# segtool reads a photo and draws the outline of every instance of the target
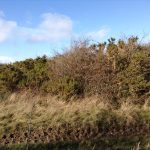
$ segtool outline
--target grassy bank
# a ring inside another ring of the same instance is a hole
[[[53,141],[82,141],[92,139],[97,139],[106,136],[111,137],[124,136],[128,136],[141,134],[150,133],[150,107],[147,102],[148,100],[142,105],[135,104],[131,103],[129,99],[123,103],[117,108],[113,106],[108,103],[103,99],[97,96],[82,99],[78,99],[69,103],[64,101],[57,97],[51,97],[50,95],[44,96],[39,96],[33,95],[29,92],[22,93],[15,93],[10,96],[8,100],[1,102],[0,109],[0,123],[1,141],[7,144],[8,140],[10,143],[21,142],[25,142],[27,137],[25,134],[29,132],[28,128],[30,123],[31,132],[30,135],[30,142],[32,143],[40,141],[46,142]]]

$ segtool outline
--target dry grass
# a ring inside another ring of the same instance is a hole
[[[120,121],[125,121],[127,125],[132,124],[138,123],[137,118],[139,117],[139,113],[142,113],[142,116],[147,118],[146,119],[150,124],[150,109],[149,105],[145,103],[143,106],[138,106],[127,102],[122,104],[119,109],[113,109],[110,105],[99,98],[95,96],[96,97],[91,97],[82,99],[78,99],[77,101],[70,102],[68,103],[60,100],[56,97],[52,97],[48,95],[46,96],[34,96],[31,94],[29,95],[27,91],[23,93],[17,94],[16,93],[12,94],[10,98],[6,101],[1,102],[0,109],[0,132],[4,132],[6,128],[8,130],[15,128],[18,124],[23,126],[27,126],[27,123],[29,118],[29,114],[32,110],[32,123],[34,127],[43,126],[45,125],[56,126],[66,123],[72,124],[73,126],[90,124],[93,125],[99,121],[110,122],[114,116]]]
[[[57,122],[58,124],[64,121],[67,122],[72,122],[78,119],[77,117],[80,116],[81,121],[85,122],[87,120],[85,119],[92,120],[93,120],[96,115],[101,109],[105,109],[106,110],[110,107],[105,103],[100,100],[100,99],[96,97],[92,97],[84,99],[80,99],[75,102],[72,102],[68,103],[64,101],[58,100],[57,97],[46,96],[41,97],[37,96],[34,97],[29,99],[28,95],[24,94],[13,94],[10,98],[10,99],[5,102],[2,102],[0,108],[0,118],[6,117],[10,114],[12,114],[11,119],[13,119],[13,121],[20,122],[26,122],[27,120],[27,114],[29,114],[32,108],[33,104],[35,104],[33,119],[33,122],[38,124],[39,123],[43,121],[48,121],[46,122],[54,124]],[[2,120],[1,118],[0,122],[0,123],[4,122],[3,118]]]

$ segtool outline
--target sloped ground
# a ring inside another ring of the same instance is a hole
[[[120,107],[116,108],[105,102],[105,100],[101,98],[97,97],[90,97],[73,101],[68,103],[63,101],[57,97],[53,97],[49,95],[42,96],[32,94],[28,92],[24,92],[20,93],[14,93],[6,100],[0,103],[0,143],[6,145],[4,144],[31,143],[46,143],[58,141],[77,141],[96,140],[103,137],[113,137],[124,136],[139,135],[150,134],[150,107],[148,104],[148,100],[142,105],[137,105],[133,104],[128,101],[122,103]]]

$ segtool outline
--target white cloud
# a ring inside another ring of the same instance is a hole
[[[34,27],[19,26],[15,21],[6,20],[2,11],[0,11],[0,43],[7,41],[5,40],[11,39],[11,38],[16,40],[19,39],[31,42],[57,42],[63,40],[67,38],[71,38],[73,31],[73,21],[68,17],[64,15],[53,13],[46,13],[42,15],[41,16],[41,21]],[[93,31],[86,34],[85,36],[87,36],[95,40],[100,40],[102,39],[109,33],[110,29],[105,27],[97,31]]]
[[[14,61],[12,58],[4,56],[0,56],[0,64],[2,64],[13,63]]]
[[[0,43],[4,42],[13,37],[21,39],[32,42],[54,42],[62,40],[65,38],[71,37],[73,24],[72,20],[68,17],[64,15],[58,14],[46,13],[42,15],[42,19],[40,23],[35,27],[31,27],[21,26],[17,25],[17,22],[7,20],[3,17],[4,15],[2,11],[0,11]]]
[[[71,36],[73,23],[71,19],[68,17],[63,15],[57,14],[47,13],[42,15],[42,20],[38,26],[34,28],[28,28],[22,27],[21,30],[24,36],[28,41],[37,42],[45,42],[45,41],[49,42],[53,42],[58,41]]]
[[[109,33],[110,29],[108,28],[103,28],[97,31],[90,32],[86,35],[88,36],[92,38],[92,39],[101,40],[102,39]]]
[[[0,43],[1,43],[9,39],[9,37],[10,39],[12,35],[13,37],[13,33],[17,26],[17,23],[13,21],[8,21],[3,18],[4,17],[0,17]],[[1,16],[1,12],[0,11],[0,16]]]

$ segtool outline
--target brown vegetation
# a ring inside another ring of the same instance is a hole
[[[29,116],[31,111],[33,112],[32,116],[31,125],[31,133],[29,137],[29,142],[33,143],[35,142],[66,141],[77,141],[93,139],[97,139],[101,137],[107,136],[111,137],[122,136],[126,136],[138,134],[144,134],[150,132],[150,108],[146,102],[144,105],[139,106],[134,104],[129,101],[122,103],[120,107],[116,109],[111,105],[102,99],[98,97],[92,97],[81,99],[77,101],[67,102],[61,101],[56,97],[51,97],[50,95],[44,96],[39,96],[31,95],[27,92],[28,93],[15,93],[6,101],[1,103],[0,110],[0,114],[1,122],[0,120],[1,143],[12,143],[21,142],[25,143],[28,137],[28,124]],[[35,105],[34,110],[32,110],[33,104]]]
[[[106,135],[111,136],[135,134],[142,134],[150,132],[150,59],[150,48],[149,44],[140,44],[137,37],[132,37],[127,40],[120,40],[116,42],[113,38],[109,39],[107,43],[90,44],[86,41],[79,41],[74,43],[67,51],[62,54],[59,54],[51,58],[45,56],[34,59],[29,59],[11,64],[0,65],[0,124],[1,142],[7,143],[12,136],[14,141],[25,141],[25,139],[44,140],[47,138],[54,141],[57,140],[84,140],[98,138]],[[41,135],[37,134],[38,131]]]

